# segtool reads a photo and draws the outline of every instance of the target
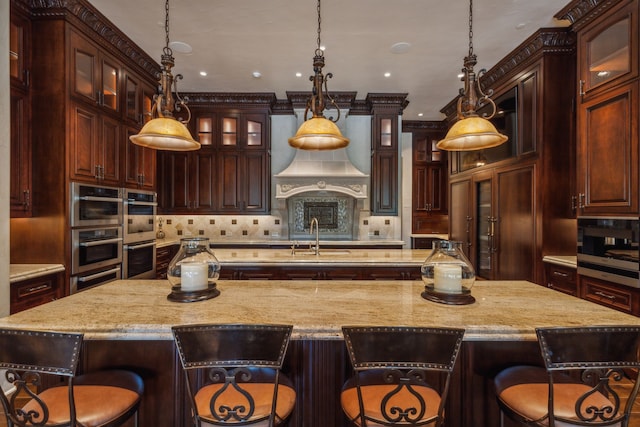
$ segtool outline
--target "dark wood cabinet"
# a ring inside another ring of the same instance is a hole
[[[580,297],[586,300],[612,308],[620,311],[638,316],[640,316],[640,291],[637,289],[604,281],[591,277],[580,275],[579,279]]]
[[[220,279],[229,280],[421,280],[420,266],[337,266],[298,265],[262,266],[258,265],[250,266],[236,266],[222,265]]]
[[[200,150],[189,153],[162,153],[158,164],[159,188],[159,210],[164,213],[187,213],[218,214],[232,213],[245,214],[268,213],[270,208],[270,126],[267,112],[223,111],[220,106],[212,106],[194,105],[191,123],[192,132],[202,145]]]
[[[11,156],[9,182],[9,193],[10,213],[11,217],[30,217],[32,213],[32,170],[31,147],[31,110],[30,87],[31,50],[30,41],[30,23],[28,19],[12,10],[10,21],[9,41],[10,67],[10,152]]]
[[[61,298],[65,295],[63,283],[64,272],[48,274],[42,276],[10,283],[10,315]]]
[[[169,264],[173,258],[177,253],[179,249],[179,245],[169,245],[156,248],[156,279],[166,279]]]
[[[403,132],[412,132],[412,232],[417,234],[444,233],[448,232],[447,215],[448,208],[447,195],[448,180],[447,173],[447,153],[439,150],[436,146],[437,142],[444,137],[446,129],[443,122],[429,122],[403,121]]]
[[[574,296],[579,296],[579,293],[577,285],[577,275],[576,268],[569,267],[547,262],[545,265],[545,286],[552,289]]]
[[[623,0],[585,6],[572,2],[555,17],[571,20],[573,30],[577,35],[577,73],[579,80],[576,87],[577,121],[577,148],[575,208],[578,215],[638,215],[640,208],[638,197],[638,146],[639,142],[638,80],[640,31],[638,21],[640,12],[638,0]]]
[[[545,254],[575,255],[576,230],[575,214],[571,203],[575,188],[574,104],[574,95],[566,89],[574,80],[565,70],[575,68],[575,35],[566,29],[540,29],[486,73],[483,79],[483,87],[494,89],[494,100],[506,113],[499,112],[492,120],[498,128],[505,131],[511,139],[503,146],[472,152],[449,153],[449,234],[451,239],[465,242],[465,250],[473,264],[479,277],[498,280],[528,280],[540,284],[544,283],[544,266],[542,259]],[[442,109],[452,120],[455,116],[455,101]]]

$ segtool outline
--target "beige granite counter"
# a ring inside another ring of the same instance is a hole
[[[424,287],[421,281],[219,281],[220,297],[190,304],[169,302],[166,297],[171,291],[167,280],[123,280],[105,284],[41,306],[0,319],[0,326],[9,327],[84,332],[87,339],[152,340],[171,340],[170,326],[179,324],[210,323],[281,323],[294,325],[294,339],[341,339],[341,325],[407,325],[461,327],[466,329],[465,341],[535,340],[534,327],[604,324],[640,324],[640,318],[625,314],[524,281],[477,281],[472,291],[477,301],[472,305],[450,306],[425,300],[420,295]]]
[[[242,248],[246,247],[250,248],[255,246],[264,248],[273,247],[290,247],[294,241],[290,240],[264,239],[266,240],[210,240],[210,244],[213,248],[222,247],[235,247]],[[378,240],[344,240],[340,241],[326,240],[320,240],[320,246],[363,248],[380,247],[390,246],[391,247],[400,247],[406,243],[401,240],[389,240],[382,239]],[[156,246],[160,248],[176,244],[180,244],[180,238],[170,238],[156,239]],[[301,245],[308,245],[310,240],[296,240]]]
[[[13,283],[46,275],[65,271],[63,264],[10,264],[9,272],[10,276],[10,283]]]
[[[307,245],[300,245],[293,255],[291,249],[270,249],[266,248],[246,249],[237,249],[217,248],[211,249],[222,266],[262,266],[295,265],[327,265],[339,267],[344,266],[382,265],[405,266],[421,266],[430,253],[431,249],[324,249],[320,246],[320,255],[316,255],[310,252]]]
[[[543,257],[543,262],[551,263],[553,264],[560,265],[572,268],[577,268],[577,256],[573,255],[573,256],[548,255]]]

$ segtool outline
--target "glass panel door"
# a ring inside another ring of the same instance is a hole
[[[492,252],[492,211],[491,188],[492,183],[489,179],[476,183],[476,196],[477,200],[476,213],[476,263],[477,275],[487,279],[491,278]]]

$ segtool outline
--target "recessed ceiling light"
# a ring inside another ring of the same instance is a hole
[[[259,78],[263,75],[258,71],[254,71],[252,74],[253,77],[255,78]]]
[[[302,77],[302,73],[301,72],[297,72],[296,71],[295,76],[299,78]]]
[[[384,77],[389,78],[391,75],[391,73],[389,72],[385,72],[384,75]]]
[[[520,23],[518,23],[515,27],[515,29],[519,29],[517,30],[523,29],[526,25],[526,23],[522,22]]]
[[[184,42],[178,41],[173,41],[169,43],[169,47],[172,51],[187,54],[192,53],[192,47],[188,44]]]
[[[207,72],[205,71],[201,71],[199,72],[200,76],[204,76],[203,77],[207,76]]]
[[[402,54],[406,53],[410,50],[411,44],[407,42],[400,42],[393,44],[390,49],[392,53],[397,54]]]
[[[418,113],[418,117],[423,117],[424,114],[422,113]]]

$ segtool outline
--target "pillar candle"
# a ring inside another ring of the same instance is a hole
[[[183,263],[181,266],[181,291],[195,291],[207,289],[208,283],[208,263]]]
[[[434,267],[434,290],[438,292],[447,293],[462,293],[462,267],[459,265],[436,265]]]

